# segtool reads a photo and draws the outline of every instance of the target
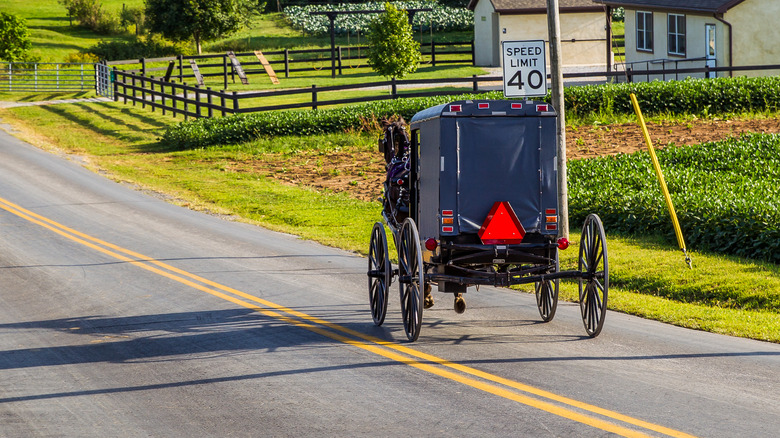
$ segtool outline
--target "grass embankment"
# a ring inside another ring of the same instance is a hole
[[[284,153],[316,147],[326,154],[336,149],[375,149],[375,136],[363,134],[330,134],[303,138],[294,136],[261,139],[237,146],[210,147],[186,151],[165,150],[156,140],[173,120],[157,114],[106,103],[0,109],[0,117],[23,130],[20,136],[36,144],[88,156],[95,167],[107,170],[115,179],[133,182],[174,197],[179,204],[216,213],[234,215],[253,223],[354,251],[365,252],[372,224],[379,219],[380,204],[357,201],[344,195],[321,193],[306,188],[284,185],[260,175],[236,171],[230,163],[269,159],[270,153],[283,164]],[[746,297],[757,294],[780,295],[780,269],[777,265],[718,255],[694,253],[694,270],[688,269],[679,250],[655,237],[625,237],[608,234],[611,283],[609,304],[612,309],[687,327],[780,343],[780,314],[773,310],[744,310],[733,307],[733,303],[713,301],[707,292],[728,289],[729,294]],[[561,253],[563,270],[574,266],[578,251],[575,246]],[[576,283],[562,283],[562,298],[573,299],[576,295]],[[578,224],[572,224],[572,238],[576,241]]]

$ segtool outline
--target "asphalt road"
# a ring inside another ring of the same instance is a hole
[[[395,286],[385,325],[375,328],[368,309],[365,258],[282,234],[188,210],[108,180],[83,168],[77,159],[41,151],[0,131],[0,436],[159,437],[186,436],[447,436],[470,437],[501,436],[777,436],[780,426],[780,345],[686,330],[617,313],[608,313],[603,333],[596,339],[587,338],[575,304],[561,304],[553,322],[541,324],[532,295],[491,288],[471,289],[466,296],[469,308],[462,316],[453,312],[449,296],[435,294],[437,305],[425,313],[419,342],[405,343]]]

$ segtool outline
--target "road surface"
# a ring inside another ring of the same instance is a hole
[[[437,305],[425,312],[420,340],[412,344],[405,341],[395,283],[386,322],[382,327],[373,326],[367,300],[366,260],[360,256],[230,220],[187,210],[104,178],[83,168],[77,158],[43,152],[0,131],[0,436],[160,437],[181,436],[423,436],[427,437],[546,436],[777,436],[780,426],[780,345],[687,330],[616,313],[608,313],[603,333],[596,339],[587,338],[575,304],[561,303],[553,322],[540,323],[533,295],[485,287],[467,294],[468,311],[456,315],[449,296],[436,293]]]

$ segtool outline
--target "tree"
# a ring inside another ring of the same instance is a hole
[[[369,25],[368,42],[369,46],[368,53],[368,63],[374,71],[388,78],[393,77],[401,78],[417,70],[421,58],[419,42],[415,41],[406,11],[398,9],[390,3],[385,3],[385,12],[375,19]]]
[[[202,42],[227,36],[249,24],[250,18],[258,12],[258,0],[146,0],[146,21],[147,27],[150,31],[160,33],[167,38],[177,41],[184,41],[194,39],[198,54],[202,54]]]
[[[26,61],[29,57],[28,52],[31,48],[31,43],[29,33],[24,19],[0,11],[0,59],[10,62],[21,61]]]

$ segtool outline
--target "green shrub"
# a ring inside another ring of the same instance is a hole
[[[96,45],[86,50],[87,53],[92,53],[102,60],[120,60],[174,56],[181,54],[191,54],[192,50],[187,43],[182,42],[178,43],[174,43],[166,40],[158,35],[152,35],[145,37],[136,37],[128,41],[101,41]]]

